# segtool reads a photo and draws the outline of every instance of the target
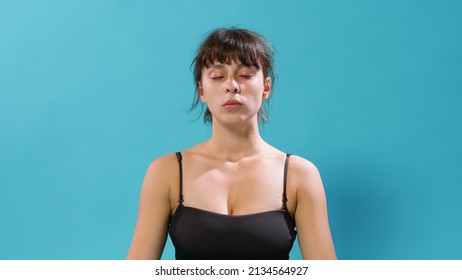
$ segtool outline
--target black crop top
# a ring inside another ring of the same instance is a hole
[[[289,153],[286,157],[284,169],[283,196],[283,209],[244,215],[231,215],[221,214],[183,205],[182,180],[182,153],[176,152],[180,168],[180,184],[179,205],[171,218],[168,231],[176,251],[176,259],[200,259],[204,260],[223,259],[227,260],[252,259],[288,259],[296,236],[295,222],[287,210],[286,183]]]

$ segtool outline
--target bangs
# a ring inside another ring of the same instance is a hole
[[[202,65],[207,68],[216,63],[226,64],[228,65],[233,62],[237,63],[239,62],[248,67],[253,66],[260,70],[261,67],[258,52],[258,48],[250,42],[240,41],[237,40],[235,41],[228,40],[224,42],[216,42],[205,51],[200,59],[201,59]]]

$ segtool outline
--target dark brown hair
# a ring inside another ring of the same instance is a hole
[[[231,27],[232,28],[220,28],[212,31],[201,44],[192,63],[195,86],[195,94],[191,110],[192,112],[200,103],[202,110],[204,105],[200,102],[198,84],[201,80],[202,76],[202,70],[217,62],[224,64],[230,64],[234,61],[238,61],[247,66],[253,66],[263,71],[264,78],[270,77],[273,85],[276,78],[276,72],[274,66],[274,51],[269,41],[257,33],[248,30]],[[268,99],[263,101],[263,103],[258,113],[258,120],[263,123],[267,122],[269,118],[267,113]],[[204,116],[204,123],[212,122],[212,114],[207,107]]]

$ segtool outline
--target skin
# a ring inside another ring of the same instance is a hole
[[[198,82],[199,96],[202,102],[206,103],[212,114],[212,134],[210,139],[183,152],[183,185],[184,205],[222,214],[233,215],[249,214],[282,209],[283,173],[285,154],[265,142],[259,135],[257,114],[263,100],[268,98],[271,91],[271,79],[263,75],[262,70],[254,67],[246,67],[238,61],[229,65],[217,63],[202,70],[202,80]],[[179,186],[178,161],[173,153],[154,160],[147,170],[141,191],[138,219],[132,243],[126,259],[160,259],[167,238],[168,222],[178,206]],[[287,181],[287,206],[290,213],[296,219],[299,245],[304,259],[337,259],[329,227],[325,193],[319,172],[312,163],[298,156],[290,156]],[[236,109],[229,109],[222,105],[231,99],[240,101],[243,105]]]

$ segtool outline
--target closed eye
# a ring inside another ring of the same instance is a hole
[[[252,77],[252,75],[239,75],[239,77],[243,78],[248,79]]]
[[[216,77],[211,77],[212,80],[219,80],[225,78],[222,76],[214,76]]]

